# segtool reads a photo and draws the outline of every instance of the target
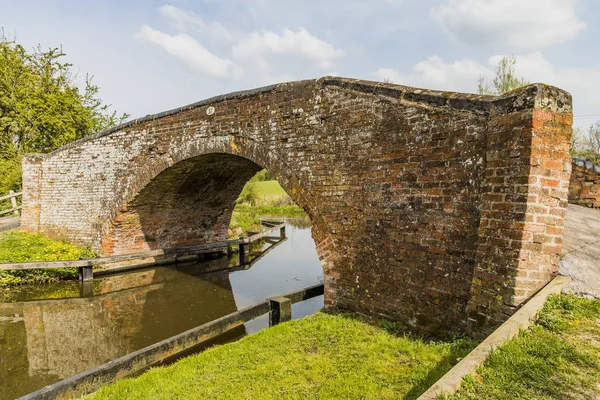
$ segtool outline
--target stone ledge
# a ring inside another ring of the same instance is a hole
[[[464,377],[475,372],[480,365],[485,361],[493,350],[503,345],[504,343],[513,338],[522,330],[527,329],[536,319],[546,300],[550,295],[560,293],[565,286],[571,282],[571,278],[566,276],[558,276],[545,286],[518,311],[514,314],[505,322],[473,350],[418,398],[418,400],[434,400],[438,399],[443,395],[450,395],[456,392],[459,388]]]
[[[573,164],[577,165],[575,166],[583,167],[596,173],[600,174],[600,165],[597,165],[589,161],[573,157],[572,160]]]

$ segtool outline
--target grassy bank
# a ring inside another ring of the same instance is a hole
[[[600,301],[584,299],[564,294],[550,297],[540,314],[538,322],[528,330],[523,332],[516,338],[495,351],[479,370],[477,377],[469,377],[463,381],[461,391],[450,399],[587,399],[600,398]]]
[[[257,180],[265,172],[259,172],[256,177],[252,179],[247,183],[239,197],[230,222],[229,233],[229,238],[236,238],[249,231],[259,231],[261,228],[259,221],[261,217],[305,217],[306,213],[299,207],[295,204],[276,180],[271,180],[261,181]]]
[[[332,314],[320,312],[312,316],[267,329],[236,342],[212,348],[202,353],[188,357],[170,366],[153,369],[139,377],[120,381],[97,392],[91,399],[172,399],[176,398],[263,399],[305,399],[309,398],[330,399],[382,399],[415,398],[470,350],[474,343],[463,339],[450,343],[433,343],[400,335],[398,325],[388,323],[372,324],[353,315]]]
[[[73,260],[81,258],[94,257],[94,253],[88,250],[82,249],[63,241],[53,240],[42,235],[19,232],[5,232],[0,234],[0,263],[16,262],[68,260]],[[77,269],[73,268],[65,269],[26,270],[18,271],[0,271],[0,286],[16,285],[26,283],[41,283],[77,277]]]
[[[261,217],[286,217],[290,218],[297,217],[305,217],[306,213],[299,207],[295,205],[283,206],[271,206],[265,205],[257,206],[253,206],[241,204],[237,204],[232,215],[229,230],[229,238],[238,237],[244,233],[251,231],[261,231],[260,221]]]

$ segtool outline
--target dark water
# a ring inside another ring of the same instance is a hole
[[[153,268],[94,279],[93,296],[82,298],[77,282],[62,282],[41,287],[24,288],[3,293],[4,303],[0,303],[0,399],[12,399],[147,346],[270,297],[322,283],[323,275],[307,221],[288,220],[287,239],[271,248],[272,244],[258,243],[252,248],[251,265],[240,266],[237,255],[220,257],[192,265]],[[263,316],[229,333],[218,341],[226,342],[260,330],[268,325],[267,316]],[[293,318],[298,318],[315,312],[323,306],[323,296],[293,305]],[[207,269],[234,268],[208,273],[198,273]]]

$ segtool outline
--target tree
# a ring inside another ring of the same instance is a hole
[[[478,94],[495,95],[501,95],[528,84],[528,82],[522,78],[517,78],[515,75],[515,66],[517,61],[515,56],[508,56],[501,59],[496,67],[494,80],[493,78],[491,87],[490,85],[483,76],[479,76],[478,87]]]
[[[591,162],[600,165],[600,121],[597,121],[588,128],[587,132],[580,128],[574,128],[571,143],[571,155],[574,157],[580,158]]]
[[[111,105],[105,105],[98,97],[98,87],[92,83],[92,78],[87,76],[83,92],[74,82],[76,77],[71,72],[72,65],[63,61],[65,54],[60,48],[52,48],[44,52],[40,46],[30,52],[13,40],[8,40],[0,31],[0,196],[11,189],[19,190],[21,186],[20,161],[23,154],[30,152],[50,152],[70,142],[124,121],[129,115],[109,111]]]

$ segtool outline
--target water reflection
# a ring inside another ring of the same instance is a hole
[[[68,282],[16,291],[9,296],[12,302],[0,304],[0,399],[11,399],[35,390],[225,315],[269,297],[299,289],[322,282],[322,272],[309,229],[295,227],[288,223],[287,239],[262,258],[257,257],[261,250],[267,249],[273,244],[263,243],[251,248],[251,265],[240,266],[236,255],[214,259],[175,268],[161,267],[94,279],[93,297],[78,298],[79,290],[76,283]],[[322,307],[322,297],[294,305],[294,318],[312,313]],[[247,324],[227,336],[228,341],[267,326],[266,317]]]

